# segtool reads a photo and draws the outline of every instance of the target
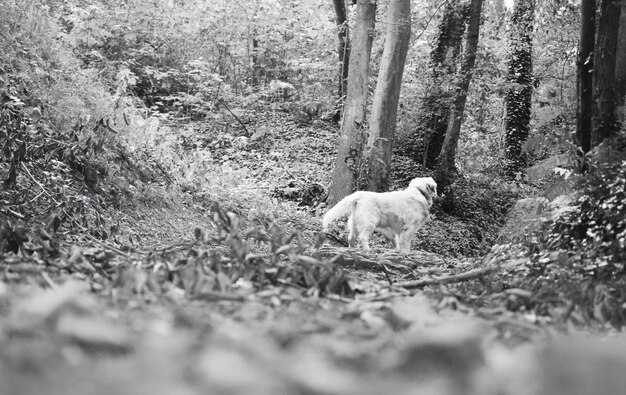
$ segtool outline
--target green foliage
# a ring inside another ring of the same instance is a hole
[[[83,231],[94,237],[104,239],[108,238],[108,230],[105,226],[106,220],[100,215],[101,197],[97,195],[93,196],[93,192],[104,193],[101,182],[108,169],[104,146],[112,131],[101,121],[93,129],[78,125],[71,130],[64,132],[53,129],[48,122],[33,119],[32,114],[40,114],[36,111],[27,112],[21,99],[28,100],[22,92],[21,96],[10,86],[6,89],[19,95],[9,95],[4,90],[0,113],[0,175],[3,179],[4,187],[0,193],[3,210],[0,225],[9,244],[0,245],[0,254],[7,251],[16,252],[20,249],[39,258],[59,253],[56,231],[70,229]]]
[[[111,230],[102,206],[108,205],[119,206],[121,198],[127,193],[128,181],[123,178],[129,172],[145,180],[145,176],[120,143],[119,134],[127,130],[128,123],[115,124],[118,115],[126,117],[128,110],[122,115],[118,100],[110,94],[94,70],[84,69],[62,39],[61,27],[48,14],[54,11],[43,3],[36,2],[4,2],[0,22],[11,34],[0,35],[0,50],[2,54],[0,66],[0,173],[5,188],[0,191],[1,211],[0,221],[9,239],[24,241],[18,247],[34,258],[58,254],[59,241],[69,233],[83,232],[87,236],[106,240]],[[16,250],[12,247],[2,246],[2,250]]]
[[[237,295],[244,295],[249,292],[261,290],[269,286],[280,287],[287,286],[297,288],[305,295],[323,296],[333,294],[352,297],[353,293],[347,275],[339,268],[322,259],[316,251],[324,240],[320,235],[312,253],[305,243],[301,232],[296,230],[286,234],[280,226],[273,222],[267,222],[260,226],[247,227],[243,218],[230,211],[223,210],[215,201],[210,206],[213,230],[208,232],[198,228],[194,230],[195,242],[182,254],[178,252],[164,256],[164,262],[158,264],[150,270],[153,274],[142,272],[144,277],[151,277],[156,284],[157,294],[161,291],[174,287],[184,290],[187,297],[191,299],[237,299]],[[123,279],[124,273],[131,268],[123,267],[118,270],[118,279]],[[131,273],[131,287],[134,284]]]
[[[626,161],[621,163],[601,165],[582,179],[581,191],[574,208],[558,217],[549,225],[551,230],[544,241],[549,249],[565,249],[573,254],[573,258],[588,277],[596,279],[606,279],[620,277],[623,273],[626,260]]]
[[[57,130],[66,130],[81,121],[85,123],[113,116],[112,98],[93,70],[83,69],[70,49],[59,38],[61,34],[59,25],[47,13],[51,10],[42,2],[28,2],[10,1],[3,3],[3,12],[0,16],[0,23],[9,34],[0,35],[0,87],[10,95],[17,96],[31,111],[34,106],[38,106],[45,119]]]
[[[518,197],[518,192],[504,188],[502,184],[499,185],[475,179],[459,177],[451,187],[448,192],[452,200],[443,199],[443,210],[460,218],[474,221],[477,226],[484,227],[490,223],[497,222],[504,217],[513,203]],[[445,190],[442,194],[446,194]]]
[[[586,175],[576,178],[576,193],[572,193],[571,187],[565,190],[568,195],[561,196],[549,203],[544,199],[531,199],[542,204],[536,205],[520,219],[523,228],[515,239],[520,242],[519,247],[531,259],[526,266],[513,275],[507,286],[529,289],[533,292],[534,298],[525,308],[535,308],[541,314],[554,314],[555,310],[568,306],[565,313],[554,319],[565,320],[571,315],[575,322],[602,325],[609,323],[618,328],[626,324],[626,318],[623,313],[623,305],[626,301],[624,270],[626,259],[626,162],[599,165]]]
[[[303,14],[312,14],[325,5],[295,0],[258,0],[248,3],[221,1],[207,3],[199,0],[181,3],[151,2],[120,3],[103,1],[87,2],[77,0],[68,2],[55,11],[64,26],[66,41],[74,48],[86,67],[97,69],[111,84],[117,86],[117,97],[123,97],[127,92],[142,100],[152,113],[161,114],[166,113],[176,118],[193,119],[205,119],[208,113],[215,110],[220,100],[230,101],[239,95],[249,95],[274,80],[297,82],[305,87],[321,80],[330,83],[334,69],[320,61],[329,56],[325,48],[333,38],[332,34],[327,34],[332,25],[328,20],[317,18],[302,18]],[[291,27],[296,23],[303,24],[299,30]]]

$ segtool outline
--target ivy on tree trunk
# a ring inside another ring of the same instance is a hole
[[[626,1],[622,0],[621,12],[620,16],[616,54],[616,66],[615,73],[616,85],[616,92],[617,106],[623,106],[624,104],[626,93]]]
[[[457,71],[462,42],[467,22],[469,7],[469,2],[459,2],[459,0],[452,0],[448,4],[438,30],[436,45],[431,52],[431,80],[428,85],[426,96],[423,103],[423,118],[419,121],[417,135],[422,135],[423,141],[416,141],[415,143],[421,145],[420,150],[416,147],[412,150],[414,159],[428,168],[434,168],[442,147],[448,125],[451,108],[453,103],[454,91],[452,82]]]
[[[329,205],[333,205],[356,189],[358,177],[362,164],[362,159],[366,136],[366,115],[369,79],[369,68],[375,23],[376,9],[376,0],[357,0],[357,12],[349,66],[347,99],[345,105],[338,150],[327,201]]]
[[[510,51],[508,65],[508,82],[509,86],[506,98],[505,135],[505,171],[510,178],[514,178],[518,172],[522,171],[526,165],[526,160],[521,147],[528,137],[530,124],[533,83],[532,58],[532,44],[535,0],[516,0],[511,22],[510,45]]]
[[[596,4],[595,0],[582,0],[581,5],[581,23],[579,45],[577,64],[577,93],[578,99],[576,135],[577,144],[583,153],[589,152],[591,145],[592,115],[593,113],[593,80],[592,76],[593,66],[593,57],[595,41],[595,20]]]
[[[372,191],[384,191],[388,190],[389,174],[389,169],[391,161],[393,141],[395,135],[397,111],[404,67],[410,39],[411,27],[410,0],[392,0],[387,11],[387,30],[377,84],[372,105],[372,111],[369,124],[369,134],[365,156],[365,163],[364,170],[360,176],[359,187]]]
[[[443,191],[451,184],[455,169],[455,158],[466,101],[476,57],[480,31],[481,17],[483,0],[471,0],[470,7],[465,49],[460,71],[457,77],[456,85],[456,89],[445,138],[441,152],[437,160],[437,164],[435,172],[435,177],[439,190]]]
[[[616,112],[617,108],[617,99],[615,89],[615,69],[617,45],[617,40],[621,10],[621,0],[600,0],[597,33],[596,37],[593,76],[593,98],[594,108],[592,120],[591,146],[595,146],[601,143],[604,139],[612,136],[620,127]]]
[[[345,0],[333,0],[336,18],[338,41],[338,48],[337,46],[339,64],[338,71],[339,78],[338,87],[338,102],[336,113],[333,119],[337,122],[339,121],[347,93],[350,52],[349,28],[346,13]]]

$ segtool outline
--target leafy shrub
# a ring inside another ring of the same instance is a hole
[[[559,309],[565,309],[558,320],[565,320],[571,316],[576,316],[575,322],[610,324],[618,328],[626,324],[623,306],[626,301],[625,287],[626,235],[626,161],[599,165],[587,174],[577,178],[576,194],[572,193],[538,209],[535,222],[540,221],[540,225],[527,226],[524,235],[519,240],[530,258],[529,263],[514,276],[508,286],[528,289],[533,292],[532,306],[540,314],[548,314]]]
[[[505,218],[510,208],[518,197],[519,193],[515,188],[508,188],[504,181],[500,183],[481,181],[471,177],[459,176],[447,191],[441,191],[442,197],[436,201],[433,211],[437,218],[446,219],[441,226],[445,230],[434,243],[443,247],[439,252],[444,254],[448,251],[460,251],[458,255],[473,256],[486,253],[496,241]]]
[[[333,25],[330,20],[309,17],[303,29],[291,29],[295,20],[300,21],[302,13],[317,11],[318,4],[302,4],[298,7],[277,6],[279,2],[261,0],[250,3],[250,8],[243,12],[240,3],[208,3],[196,0],[183,3],[153,2],[135,2],[122,5],[116,2],[98,1],[67,2],[51,11],[62,23],[65,41],[70,44],[85,67],[98,70],[100,75],[119,91],[130,93],[141,100],[154,113],[170,113],[177,118],[204,119],[220,99],[230,100],[243,93],[252,94],[275,79],[287,80],[304,85],[312,85],[311,81],[332,80],[335,71],[320,59],[329,56],[327,48],[334,36],[318,32]]]
[[[441,209],[447,213],[457,217],[474,223],[479,226],[486,226],[491,223],[498,223],[507,213],[509,209],[518,197],[518,193],[515,189],[507,188],[504,182],[497,182],[491,183],[478,180],[474,178],[459,176],[456,180],[450,187],[449,191],[440,192],[449,196],[448,199],[445,195],[441,202]]]
[[[214,291],[217,286],[222,288],[224,283],[233,284],[239,281],[251,281],[258,289],[270,283],[274,285],[287,284],[297,287],[309,294],[320,295],[337,294],[351,297],[353,293],[345,272],[340,268],[330,264],[322,259],[317,252],[323,241],[323,237],[319,233],[312,255],[305,254],[308,248],[305,244],[301,232],[297,230],[287,233],[277,223],[269,222],[247,229],[243,225],[242,218],[231,212],[223,209],[214,201],[209,208],[217,231],[208,235],[199,229],[194,230],[197,244],[191,251],[193,258],[183,261],[187,267],[204,266],[201,272],[212,277],[217,277],[218,281],[193,281],[194,289],[183,284],[186,291],[193,297],[199,297],[198,293],[204,291]],[[199,283],[207,283],[208,289],[196,289]],[[223,251],[220,247],[214,249],[214,245],[227,246],[227,250]]]
[[[55,19],[49,16],[50,9],[40,1],[26,2],[11,1],[3,3],[3,11],[0,15],[0,24],[10,33],[0,35],[0,146],[0,176],[6,188],[0,190],[0,224],[10,239],[25,241],[25,237],[32,241],[23,245],[29,251],[50,254],[56,251],[49,242],[58,230],[79,230],[97,238],[107,238],[107,231],[102,208],[105,199],[112,199],[115,206],[124,188],[101,182],[119,169],[131,170],[132,161],[127,155],[118,138],[128,125],[114,123],[118,111],[116,99],[103,84],[95,70],[82,68],[80,62],[62,38],[61,28]],[[14,244],[9,249],[15,251]]]
[[[547,225],[551,228],[544,241],[547,247],[551,249],[563,249],[574,252],[576,260],[580,260],[583,270],[593,278],[614,278],[623,274],[626,256],[626,160],[619,163],[602,165],[582,179],[581,192],[576,202],[574,209],[566,212]]]

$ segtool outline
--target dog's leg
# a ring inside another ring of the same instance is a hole
[[[353,248],[357,246],[357,237],[354,220],[354,215],[350,215],[347,222],[347,226],[349,231],[348,242],[349,247]]]
[[[374,223],[368,220],[359,222],[358,231],[359,235],[358,236],[360,243],[362,249],[369,250],[370,248],[369,243],[369,239],[376,228]]]
[[[397,249],[401,251],[409,251],[411,247],[411,243],[414,236],[416,232],[416,229],[412,228],[410,228],[405,230],[400,234],[399,238],[399,242],[397,246]]]
[[[369,238],[372,232],[372,230],[366,229],[362,229],[359,235],[360,244],[362,249],[366,250],[370,250],[369,242]]]
[[[401,249],[402,240],[401,235],[396,233],[395,235],[394,233],[394,244],[396,249],[399,250]]]

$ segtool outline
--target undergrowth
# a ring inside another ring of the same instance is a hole
[[[512,243],[504,246],[507,251],[500,260],[504,262],[513,256],[526,258],[527,263],[506,276],[494,279],[491,285],[501,290],[512,289],[523,289],[523,297],[516,296],[512,309],[532,311],[539,316],[550,316],[554,322],[564,323],[568,321],[583,325],[598,325],[603,327],[607,324],[620,329],[626,324],[624,309],[626,301],[625,287],[626,241],[626,161],[615,161],[611,163],[597,164],[586,174],[572,179],[573,186],[567,190],[567,195],[562,195],[550,202],[544,198],[529,199],[518,211],[528,211],[525,219],[518,219],[526,223],[514,228],[515,237],[507,239]]]

